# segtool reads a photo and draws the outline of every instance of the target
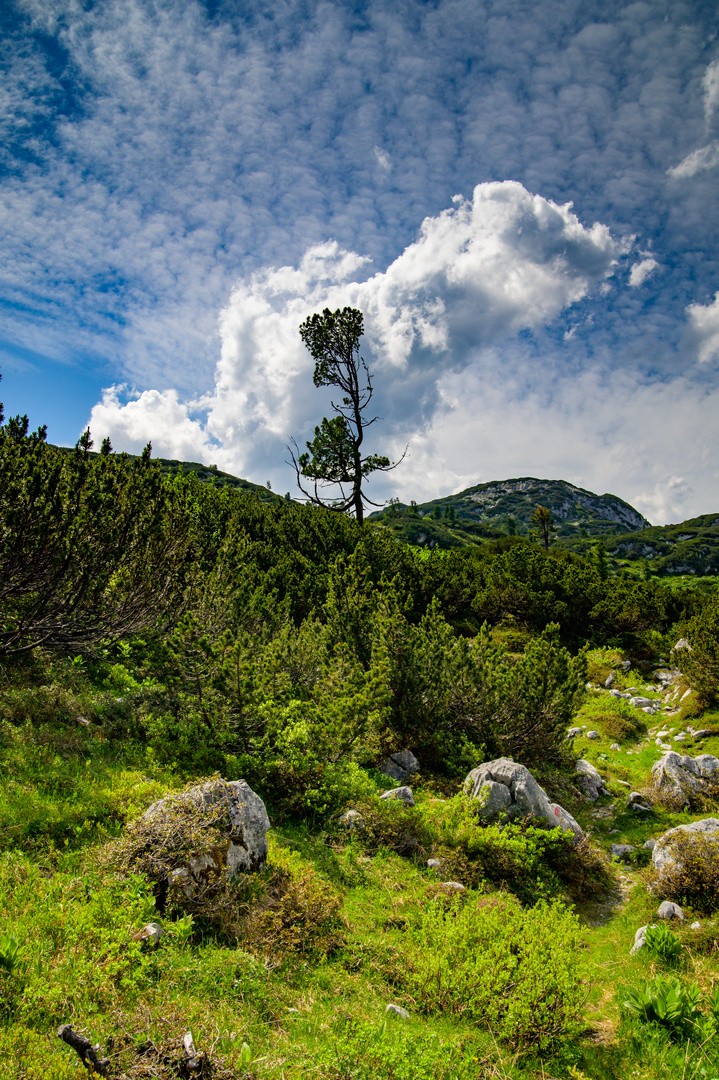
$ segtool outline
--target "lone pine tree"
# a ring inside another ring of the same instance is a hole
[[[329,418],[325,417],[315,429],[314,438],[306,443],[307,450],[301,453],[294,439],[289,450],[299,489],[310,503],[343,512],[352,512],[358,522],[363,523],[365,504],[380,505],[369,500],[364,490],[367,477],[374,472],[385,472],[397,467],[386,455],[362,454],[365,431],[378,419],[375,415],[368,419],[366,413],[374,394],[371,374],[359,350],[359,342],[364,330],[362,311],[346,306],[333,312],[326,308],[322,313],[310,316],[300,325],[299,333],[315,361],[313,380],[316,387],[336,387],[343,393],[340,403],[331,402],[335,415]],[[307,479],[313,482],[310,491],[304,483]],[[327,492],[334,487],[335,495]]]

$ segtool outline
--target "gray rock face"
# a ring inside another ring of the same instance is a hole
[[[614,684],[615,680],[615,676],[612,672],[607,677],[604,683],[605,688],[610,689]]]
[[[499,816],[504,820],[511,820],[516,817],[533,816],[572,831],[579,837],[584,836],[581,828],[571,815],[561,807],[550,802],[545,792],[537,782],[527,768],[506,758],[501,758],[480,765],[469,773],[464,782],[465,791],[480,804],[479,815],[486,819]]]
[[[633,945],[630,951],[631,954],[634,954],[644,947],[646,943],[646,932],[648,928],[647,926],[642,926],[636,931]]]
[[[719,858],[719,819],[713,818],[707,818],[674,828],[670,830],[657,840],[652,852],[652,864],[661,877],[663,873],[673,868],[680,868],[681,864],[673,849],[673,841],[679,836],[685,834],[689,836],[701,836],[711,843],[711,859]]]
[[[398,800],[411,807],[416,806],[411,788],[407,786],[402,786],[397,788],[388,790],[384,792],[380,795],[380,799],[385,800]]]
[[[706,782],[712,780],[719,781],[719,759],[709,754],[698,755],[696,759],[687,755],[683,756],[671,750],[652,766],[652,783],[657,791],[666,792],[680,799],[687,799],[691,796],[702,792],[706,787]]]
[[[613,859],[622,862],[629,862],[631,854],[635,849],[632,845],[620,844],[612,844],[610,847],[610,854]]]
[[[414,754],[408,750],[404,750],[390,754],[386,760],[379,766],[379,771],[393,779],[403,781],[408,779],[419,770],[419,764]]]
[[[684,914],[682,908],[678,905],[670,901],[663,901],[660,905],[657,911],[657,916],[660,918],[669,920],[676,918],[680,921],[684,921]]]
[[[364,828],[364,820],[360,812],[355,809],[349,809],[340,816],[339,821],[348,831],[360,830]]]
[[[594,765],[587,760],[581,759],[576,763],[575,771],[577,775],[577,785],[586,797],[592,801],[596,801],[601,794],[606,792],[603,779]]]
[[[181,796],[169,795],[150,806],[141,819],[149,825],[166,815],[171,815],[181,799],[197,807],[199,814],[216,808],[225,816],[227,831],[227,848],[218,855],[214,849],[198,853],[189,860],[186,868],[173,871],[175,875],[187,880],[185,885],[200,881],[207,872],[217,870],[224,864],[229,878],[238,873],[249,873],[260,869],[267,860],[267,834],[270,824],[263,801],[244,780],[226,781],[218,778],[192,788]]]

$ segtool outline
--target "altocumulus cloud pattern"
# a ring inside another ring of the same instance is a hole
[[[283,491],[292,484],[283,449],[289,435],[306,438],[326,410],[296,329],[311,311],[350,303],[366,313],[365,353],[376,376],[379,451],[411,450],[401,470],[377,480],[376,497],[428,498],[478,481],[525,474],[560,478],[624,496],[656,522],[716,509],[719,310],[717,171],[719,167],[719,18],[712,5],[439,0],[435,3],[305,4],[127,0],[10,0],[3,17],[0,288],[0,355],[6,411],[26,411],[58,441],[72,442],[88,420],[97,439],[109,433],[116,447],[135,450],[152,438],[154,453],[208,461]]]

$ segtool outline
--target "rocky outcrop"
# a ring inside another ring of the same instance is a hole
[[[652,786],[657,793],[661,793],[684,802],[690,802],[692,798],[705,792],[710,784],[719,782],[719,759],[709,754],[699,755],[695,758],[669,751],[652,766]]]
[[[675,849],[675,841],[682,837],[700,837],[709,842],[704,849],[704,857],[711,858],[714,862],[719,856],[719,819],[713,818],[708,818],[675,827],[658,839],[652,851],[652,863],[660,878],[670,872],[681,868],[681,863]]]
[[[576,764],[575,768],[577,785],[586,797],[592,801],[596,801],[600,794],[608,794],[602,778],[595,766],[587,760],[581,759]]]
[[[393,779],[400,781],[406,781],[419,770],[419,764],[417,759],[411,751],[407,750],[403,750],[391,754],[385,759],[379,767],[379,771]]]
[[[267,857],[267,834],[270,824],[263,801],[244,780],[228,781],[217,778],[179,793],[169,795],[153,804],[133,826],[134,833],[139,836],[145,835],[149,846],[157,845],[159,865],[164,856],[176,864],[166,878],[169,884],[180,889],[189,897],[199,885],[223,875],[230,878],[240,873],[254,872],[265,864]],[[172,853],[172,847],[183,843],[183,837],[191,837],[192,851],[182,865],[177,865],[177,855]]]
[[[578,837],[583,837],[583,831],[573,817],[559,805],[550,802],[544,790],[536,781],[527,768],[506,758],[500,758],[482,764],[470,772],[464,782],[464,790],[478,802],[478,814],[486,820],[497,818],[506,822],[517,817],[535,817],[553,826],[558,826],[565,830],[570,830]]]

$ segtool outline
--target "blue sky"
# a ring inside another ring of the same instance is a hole
[[[374,498],[427,499],[487,480],[526,475],[555,478],[623,496],[657,524],[719,509],[719,200],[719,12],[714,3],[460,0],[358,4],[165,0],[11,0],[3,7],[0,95],[0,388],[7,413],[25,412],[57,442],[73,443],[88,421],[97,440],[108,433],[117,449],[139,450],[150,438],[156,454],[205,461],[283,492],[293,487],[284,447],[290,435],[302,442],[327,410],[296,328],[314,310],[351,303],[365,312],[365,354],[374,372],[379,414],[372,451],[409,454],[401,468],[373,483]]]

